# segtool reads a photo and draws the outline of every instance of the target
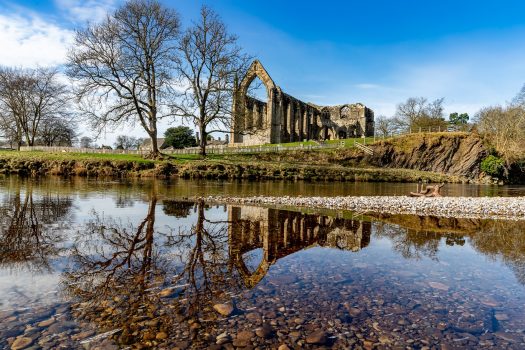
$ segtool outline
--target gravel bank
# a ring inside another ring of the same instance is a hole
[[[249,197],[210,196],[201,198],[208,202],[253,205],[275,205],[330,209],[349,210],[362,213],[369,212],[379,212],[393,214],[412,214],[416,215],[464,218],[525,220],[525,197],[443,197],[433,198],[398,196],[365,196],[357,197],[353,196],[343,197],[267,197],[261,196]]]

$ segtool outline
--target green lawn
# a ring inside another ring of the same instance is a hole
[[[67,153],[36,151],[8,151],[2,150],[0,153],[0,158],[13,158],[36,159],[70,160],[100,160],[123,161],[146,162],[152,162],[152,160],[144,159],[141,155],[127,154],[81,153]]]
[[[101,153],[78,153],[31,151],[0,150],[0,158],[23,159],[68,160],[91,160],[95,161],[106,160],[111,161],[134,162],[144,163],[157,162],[162,161],[160,160],[145,159],[142,155],[134,154],[123,154]],[[171,155],[165,154],[167,159],[174,162],[183,163],[202,159],[201,155],[193,154],[175,154]],[[208,154],[206,160],[223,159],[225,155],[214,154]]]
[[[338,145],[344,142],[344,147],[349,148],[354,147],[354,142],[356,141],[363,144],[363,138],[351,138],[349,139],[345,139],[327,140],[323,142],[326,144],[336,144]],[[282,147],[293,147],[313,145],[318,145],[321,143],[314,141],[306,141],[302,142],[297,142],[283,143],[279,144]],[[374,137],[368,137],[364,139],[365,144],[372,144],[374,141]],[[262,146],[276,146],[277,144],[266,144]],[[257,145],[252,147],[258,147]]]
[[[23,159],[61,160],[91,160],[95,161],[106,160],[111,161],[134,162],[144,163],[159,162],[160,160],[145,159],[142,155],[134,154],[93,153],[77,153],[55,152],[33,151],[27,151],[0,150],[0,158]],[[166,159],[178,163],[184,163],[203,159],[199,154],[166,154]],[[328,144],[334,144],[339,145],[343,142],[345,148],[349,148],[354,147],[354,142],[363,143],[363,138],[357,138],[359,139],[328,140],[323,143]],[[304,147],[317,145],[320,143],[313,141],[306,141],[302,142],[295,142],[278,144],[282,147],[288,148],[304,146]],[[208,153],[205,160],[224,160],[225,157],[234,155],[241,158],[243,154],[248,155],[248,153],[234,154],[214,154]],[[371,144],[374,140],[373,136],[365,139],[365,144]],[[261,146],[270,148],[278,146],[277,144],[269,144]],[[260,146],[252,146],[254,149]]]

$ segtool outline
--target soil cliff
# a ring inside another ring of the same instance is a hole
[[[436,133],[432,134],[419,134],[398,138],[393,138],[377,142],[371,146],[374,151],[373,155],[364,155],[362,161],[374,166],[392,168],[400,168],[435,172],[464,177],[476,181],[482,180],[484,177],[480,169],[481,162],[488,154],[481,138],[477,134],[461,133]]]

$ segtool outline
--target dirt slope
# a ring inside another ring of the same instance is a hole
[[[465,177],[474,180],[479,180],[481,175],[480,164],[487,152],[480,137],[476,134],[460,133],[435,133],[433,134],[419,134],[398,138],[389,139],[375,143],[372,147],[374,151],[374,155],[365,155],[363,161],[373,166],[392,168],[401,168],[436,172]]]

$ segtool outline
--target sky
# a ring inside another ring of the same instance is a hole
[[[201,5],[208,4],[222,17],[230,32],[238,35],[240,44],[246,52],[258,58],[278,85],[286,92],[306,102],[325,105],[361,102],[373,109],[376,115],[393,116],[397,104],[410,97],[445,98],[445,113],[466,112],[472,116],[484,106],[503,104],[511,100],[525,82],[525,1],[442,0],[436,1],[405,0],[335,1],[218,0],[210,1],[190,0],[164,1],[164,5],[177,9],[186,27],[196,19]],[[123,2],[115,0],[73,0],[13,1],[0,0],[0,65],[30,67],[63,65],[75,29],[100,20],[108,11],[112,11]],[[138,128],[123,128],[114,133],[106,132],[96,141],[100,144],[112,144],[117,134],[147,136]],[[161,134],[168,126],[177,125],[179,121],[163,121],[159,128]],[[92,135],[88,128],[81,126],[82,135]]]

